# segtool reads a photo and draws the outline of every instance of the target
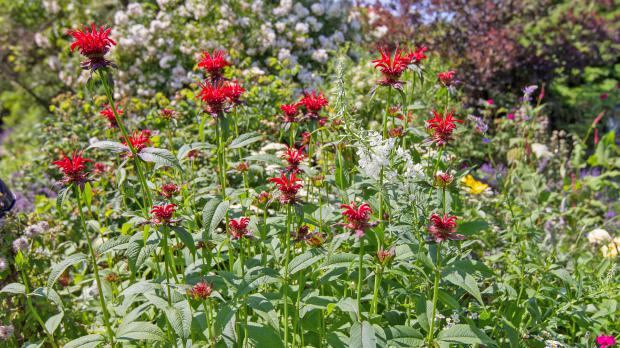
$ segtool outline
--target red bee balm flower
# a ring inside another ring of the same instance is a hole
[[[408,59],[410,64],[416,64],[416,65],[420,64],[422,60],[426,59],[427,57],[424,53],[428,50],[427,47],[422,46],[422,47],[417,48],[414,50],[410,50],[409,54],[407,56]]]
[[[298,104],[284,104],[280,106],[280,108],[284,114],[284,121],[288,123],[292,123],[297,121],[296,117],[298,113]]]
[[[225,86],[225,93],[230,102],[235,105],[241,104],[241,102],[240,98],[245,91],[245,89],[238,83],[239,82],[234,81],[227,83]]]
[[[243,217],[237,220],[231,219],[229,223],[229,230],[231,235],[233,239],[240,239],[244,237],[249,237],[250,233],[247,229],[250,219],[246,217]]]
[[[296,194],[304,185],[295,183],[302,180],[296,177],[294,173],[290,173],[288,177],[282,172],[281,177],[277,178],[272,178],[268,180],[275,184],[281,193],[280,200],[282,204],[294,204],[296,201]]]
[[[456,129],[456,123],[462,123],[463,121],[454,118],[454,114],[452,112],[445,115],[445,117],[441,114],[433,110],[434,117],[431,119],[426,121],[426,127],[431,133],[432,140],[438,145],[442,146],[448,143],[452,138],[451,136],[453,131]]]
[[[205,282],[199,282],[193,286],[189,292],[192,297],[197,300],[205,300],[210,297],[210,296],[212,292],[212,286],[209,284]]]
[[[153,216],[152,220],[151,220],[153,224],[169,224],[172,222],[176,222],[171,218],[176,211],[176,204],[166,204],[164,205],[157,205],[153,206],[150,212]]]
[[[455,81],[454,79],[456,72],[454,71],[449,71],[445,72],[441,72],[437,74],[437,76],[439,80],[444,86],[449,87],[453,85]]]
[[[433,213],[430,218],[431,224],[428,228],[430,234],[432,239],[437,243],[447,240],[463,240],[465,237],[462,235],[456,233],[456,223],[457,217],[446,214],[442,217],[440,215]]]
[[[404,71],[407,69],[410,59],[405,55],[403,51],[397,48],[394,54],[393,58],[390,50],[386,48],[380,48],[379,52],[382,58],[373,60],[372,62],[377,70],[378,68],[383,76],[382,80],[377,81],[378,85],[388,86],[392,86],[399,89],[402,88],[402,83],[399,79]]]
[[[151,144],[150,138],[151,134],[152,133],[148,130],[143,130],[139,132],[136,129],[129,138],[129,141],[137,153],[146,147]],[[127,141],[123,141],[123,144],[127,145]]]
[[[377,252],[377,258],[380,264],[384,265],[390,262],[395,255],[395,253],[394,249],[388,249],[380,248]]]
[[[221,114],[226,111],[226,102],[229,97],[229,93],[228,89],[226,85],[220,82],[214,85],[207,83],[202,83],[200,92],[197,97],[201,99],[202,102],[206,104],[206,109],[212,116],[217,117]]]
[[[319,117],[318,113],[326,106],[329,104],[327,100],[322,93],[317,94],[315,90],[309,94],[305,94],[298,104],[304,106],[307,112],[309,118],[314,119],[318,119]]]
[[[341,213],[345,217],[346,223],[342,225],[356,234],[357,237],[363,237],[365,233],[365,229],[372,227],[376,224],[368,223],[372,213],[371,207],[366,203],[362,203],[358,208],[354,202],[349,203],[351,204],[342,204],[341,208],[346,209]]]
[[[109,122],[110,124],[110,128],[113,128],[118,127],[117,121],[112,108],[107,103],[104,107],[104,109],[100,111],[100,114],[106,118]],[[119,106],[116,106],[116,111],[119,116],[122,116],[124,112]]]
[[[71,157],[67,156],[60,160],[52,162],[63,172],[64,176],[63,180],[61,182],[66,185],[69,185],[74,183],[80,185],[87,181],[87,170],[86,163],[93,161],[82,157],[82,152],[75,151]]]
[[[164,119],[169,120],[173,118],[177,115],[176,111],[169,109],[163,108],[165,109],[160,110],[160,114]]]
[[[222,50],[214,50],[212,54],[205,52],[202,53],[202,57],[199,63],[198,62],[198,67],[202,68],[209,74],[212,81],[220,79],[224,68],[231,65],[225,58],[226,52]]]
[[[160,191],[161,195],[168,199],[170,199],[173,195],[179,191],[179,190],[177,185],[173,183],[167,183],[163,185],[162,184]]]
[[[81,63],[82,69],[95,71],[97,69],[113,65],[111,62],[104,58],[111,46],[116,45],[115,41],[109,38],[111,28],[106,28],[102,25],[98,30],[93,22],[91,24],[91,28],[84,26],[82,30],[78,29],[68,31],[68,34],[72,36],[75,40],[71,45],[69,49],[73,52],[77,47],[81,54],[87,58],[86,60]]]
[[[451,184],[454,178],[450,173],[446,172],[438,171],[436,175],[435,176],[435,185],[438,187],[445,188]]]
[[[292,172],[297,173],[301,170],[298,167],[302,161],[306,158],[305,154],[303,152],[303,148],[296,149],[293,147],[288,147],[286,151],[282,154],[282,158],[283,158],[287,161],[289,165],[286,169],[287,172]]]

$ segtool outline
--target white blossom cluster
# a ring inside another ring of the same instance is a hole
[[[242,57],[248,57],[252,60],[248,68],[269,69],[275,61],[282,66],[290,68],[298,67],[296,79],[307,88],[315,88],[323,82],[321,76],[315,73],[318,67],[328,62],[334,51],[347,40],[361,41],[359,15],[348,0],[297,1],[283,0],[275,4],[263,0],[243,1],[232,3],[228,1],[218,4],[197,0],[157,0],[157,7],[133,1],[113,15],[114,23],[107,23],[113,28],[111,36],[119,44],[111,49],[110,58],[125,68],[116,71],[117,97],[132,95],[149,97],[162,90],[172,92],[201,79],[194,67],[203,50],[224,49],[239,52]],[[77,75],[79,58],[68,60],[53,55],[48,60],[49,67],[58,72],[61,80],[69,86],[75,86],[85,83],[89,77],[89,72],[83,71],[81,75]],[[37,35],[34,40],[41,48],[50,45],[46,35]],[[47,0],[43,3],[51,12],[59,6],[54,0]],[[69,61],[65,65],[60,61]]]

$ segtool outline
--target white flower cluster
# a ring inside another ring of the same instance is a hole
[[[390,164],[390,155],[395,143],[395,138],[390,138],[386,140],[376,131],[371,131],[367,133],[368,144],[358,144],[357,155],[359,159],[358,164],[363,174],[375,180],[379,180],[382,169],[386,169]]]

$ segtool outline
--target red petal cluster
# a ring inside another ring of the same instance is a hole
[[[440,83],[447,87],[448,87],[452,86],[455,82],[455,76],[456,72],[454,71],[447,71],[445,72],[441,72],[437,74],[438,80],[439,78]]]
[[[393,56],[390,50],[384,47],[379,49],[379,53],[381,54],[381,58],[373,60],[372,61],[376,69],[380,71],[384,78],[378,81],[378,85],[391,86],[397,86],[403,83],[399,79],[404,71],[406,70],[410,62],[410,58],[404,51],[399,48],[396,49]]]
[[[286,123],[290,123],[297,122],[298,107],[298,103],[293,103],[295,104],[284,104],[280,106],[281,111],[283,111],[284,115],[284,120]]]
[[[349,204],[342,204],[341,208],[345,210],[341,213],[345,217],[346,223],[342,225],[356,234],[357,237],[363,237],[366,229],[373,226],[369,222],[372,212],[371,208],[368,203],[363,203],[358,207],[353,201]]]
[[[287,161],[289,165],[286,169],[287,172],[292,172],[297,173],[301,170],[298,168],[300,164],[307,156],[303,153],[304,147],[297,149],[293,147],[287,147],[287,150],[282,154],[282,158],[283,158]]]
[[[198,66],[206,71],[209,75],[211,80],[215,81],[221,78],[224,68],[231,65],[226,59],[226,52],[222,50],[215,49],[212,54],[206,51],[202,53],[202,57],[198,64]]]
[[[167,183],[163,185],[162,184],[160,191],[161,195],[168,199],[169,199],[174,196],[174,194],[178,192],[179,190],[178,186],[176,184],[172,183]]]
[[[109,122],[110,129],[111,128],[119,127],[118,126],[117,121],[113,111],[112,107],[107,104],[105,106],[104,104],[104,109],[100,111],[100,114],[106,118]],[[120,107],[121,106],[116,106],[116,111],[119,116],[122,116],[124,112]]]
[[[281,173],[281,176],[279,177],[269,179],[269,183],[270,182],[274,183],[280,192],[280,200],[282,204],[294,204],[297,199],[296,194],[304,185],[296,183],[302,179],[296,177],[296,173],[291,173],[287,177],[285,173]]]
[[[245,89],[236,82],[231,82],[225,83],[221,81],[214,84],[207,82],[201,83],[201,89],[197,97],[201,99],[202,102],[206,104],[207,111],[215,117],[218,117],[229,110],[230,106],[239,104],[241,95],[245,92]]]
[[[153,216],[151,222],[154,224],[169,224],[174,221],[172,221],[172,217],[176,210],[177,205],[173,204],[167,204],[163,205],[157,205],[153,206],[150,212]]]
[[[437,243],[442,242],[446,240],[463,240],[465,237],[462,235],[456,233],[456,223],[457,217],[446,214],[445,213],[443,217],[435,213],[433,213],[430,218],[431,223],[428,227],[429,235],[430,233],[432,239]]]
[[[241,217],[239,220],[231,219],[229,223],[229,231],[233,239],[240,239],[244,237],[249,237],[250,233],[247,228],[250,221],[249,217]]]
[[[151,134],[150,130],[145,130],[139,131],[135,130],[129,137],[129,141],[137,153],[146,147],[151,144],[150,138]],[[127,141],[123,141],[123,144],[127,145]]]
[[[66,155],[63,159],[56,161],[52,162],[52,164],[59,168],[63,172],[64,176],[62,181],[65,185],[69,185],[73,183],[80,185],[86,182],[87,176],[87,168],[86,164],[93,161],[92,160],[82,157],[82,152],[75,151],[70,157]]]
[[[451,112],[446,114],[445,117],[440,113],[433,111],[434,117],[426,121],[426,127],[431,133],[432,139],[437,145],[442,146],[448,143],[452,138],[452,133],[456,128],[458,123],[462,123],[463,121],[454,118],[454,113]]]
[[[205,282],[199,282],[193,286],[189,292],[190,296],[197,300],[205,300],[210,297],[210,296],[212,292],[212,286],[209,284]]]
[[[416,65],[420,64],[422,60],[427,59],[427,57],[424,53],[428,50],[427,47],[422,46],[420,47],[415,49],[411,49],[408,54],[407,57],[409,60],[409,64],[416,64]]]
[[[77,48],[80,53],[88,59],[80,63],[84,69],[93,70],[111,65],[113,64],[104,57],[108,53],[111,46],[116,45],[116,42],[108,37],[112,29],[101,26],[98,30],[94,23],[91,23],[91,27],[89,28],[84,25],[82,30],[79,29],[71,30],[67,33],[76,40],[71,44],[70,49],[72,52]]]

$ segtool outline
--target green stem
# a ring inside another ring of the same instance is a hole
[[[165,271],[166,279],[167,295],[168,304],[171,305],[171,299],[170,276],[170,271],[169,258],[168,235],[168,229],[166,225],[162,226],[163,238],[164,258]]]
[[[30,293],[29,285],[27,276],[23,267],[20,267],[20,273],[22,277],[23,283],[24,281],[26,304],[29,309],[48,337],[51,344],[53,348],[57,348],[58,347],[52,332],[49,332],[38,312],[32,303],[29,295]]]
[[[376,266],[375,274],[375,278],[373,294],[373,300],[371,308],[371,315],[377,314],[378,299],[378,295],[380,287],[382,274],[382,268],[381,264]]]
[[[363,236],[359,238],[360,247],[359,248],[359,256],[358,271],[357,294],[358,315],[358,319],[361,323],[362,319],[362,307],[361,303],[362,293],[363,269],[363,261],[365,241]]]
[[[90,255],[99,296],[100,305],[102,308],[104,323],[110,340],[110,344],[114,347],[114,333],[111,327],[109,320],[110,317],[107,308],[99,274],[96,256],[89,236],[83,212],[82,200],[81,195],[81,191],[79,187],[74,185],[74,191],[78,205],[78,209],[80,217],[81,226],[88,245]]]
[[[432,311],[430,320],[431,320],[429,332],[428,341],[429,346],[432,345],[434,338],[434,328],[436,319],[435,319],[437,307],[438,293],[439,289],[439,285],[441,273],[441,255],[440,251],[441,247],[441,243],[436,243],[436,266],[434,280],[433,292],[432,307]]]
[[[283,299],[284,311],[283,320],[284,328],[284,332],[285,348],[288,348],[288,336],[289,331],[288,318],[288,298],[289,276],[289,270],[290,248],[290,228],[292,216],[291,211],[291,205],[288,203],[287,208],[286,233],[284,237],[286,250],[285,251],[284,279]]]

